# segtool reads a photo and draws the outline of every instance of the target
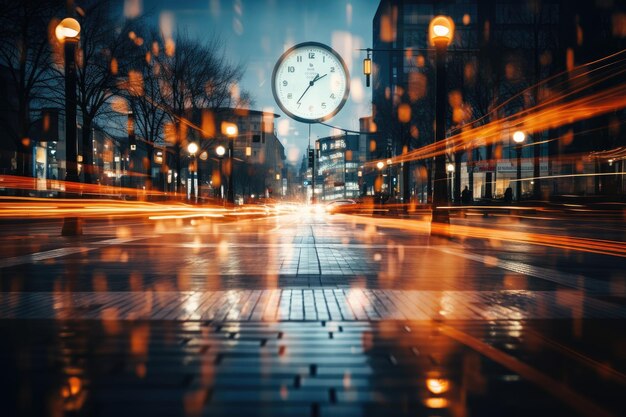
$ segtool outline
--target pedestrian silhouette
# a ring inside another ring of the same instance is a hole
[[[509,187],[505,190],[504,197],[504,202],[507,203],[511,203],[512,201],[512,189],[513,188]]]
[[[471,200],[471,194],[469,190],[467,185],[466,185],[461,194],[461,201],[463,205],[467,205],[470,204]]]

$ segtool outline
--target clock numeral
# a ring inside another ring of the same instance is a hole
[[[325,56],[323,56],[323,63],[325,63]]]
[[[294,73],[295,71],[295,67],[293,66],[289,66],[288,68],[288,72],[290,73]]]
[[[297,62],[302,62],[302,57],[303,56],[299,55],[297,57]]]
[[[335,72],[335,67],[330,67],[330,72]]]
[[[283,86],[287,86],[288,84],[288,83],[285,79],[282,83]]]
[[[287,95],[287,99],[292,99],[293,97],[292,93],[288,93]]]
[[[313,52],[309,52],[308,57],[309,55],[309,59],[314,59],[315,57],[315,53]]]
[[[333,92],[330,96],[331,99],[335,99],[336,97],[334,93]]]
[[[323,102],[321,104],[322,109],[326,109],[326,104],[327,103]]]
[[[314,106],[312,105],[309,106],[309,111],[311,111],[312,112],[314,108]]]

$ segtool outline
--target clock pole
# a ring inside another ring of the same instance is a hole
[[[312,149],[311,144],[311,124],[308,124],[309,132],[309,152],[311,152],[312,158],[311,156],[311,161],[312,183],[312,196],[311,200],[312,204],[315,204],[316,200],[315,195],[315,171],[316,147],[315,145]]]

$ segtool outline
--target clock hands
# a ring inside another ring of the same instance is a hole
[[[309,89],[311,87],[319,80],[324,77],[328,75],[329,74],[325,74],[321,76],[320,77],[318,72],[314,78],[314,79],[309,82],[309,84],[303,93],[300,97],[297,102],[299,105],[301,100]]]
[[[304,96],[309,89],[313,84],[313,82],[310,82],[309,84],[303,93],[298,100],[297,103],[300,104],[300,101]]]

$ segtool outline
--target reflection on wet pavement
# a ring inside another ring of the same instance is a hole
[[[623,351],[582,342],[623,326],[623,320],[613,322],[583,321],[545,321],[353,322],[274,322],[256,323],[222,322],[68,321],[0,321],[1,332],[14,335],[0,343],[3,378],[3,405],[10,415],[60,415],[74,410],[79,415],[144,415],[147,409],[150,415],[278,415],[319,416],[387,414],[437,416],[525,416],[618,415],[626,381]],[[576,352],[563,346],[575,342]]]

